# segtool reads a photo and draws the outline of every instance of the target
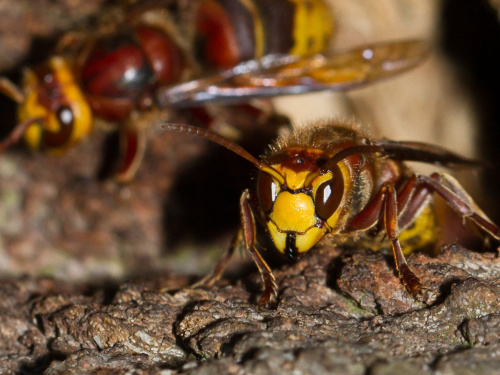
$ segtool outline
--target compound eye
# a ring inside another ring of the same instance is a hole
[[[269,213],[272,209],[275,200],[277,196],[277,188],[276,184],[273,179],[268,173],[260,172],[258,176],[257,183],[257,192],[260,205],[264,212]]]
[[[74,122],[74,117],[72,109],[68,106],[62,105],[57,109],[56,114],[57,119],[61,126],[72,126]]]
[[[333,178],[329,180],[322,183],[318,188],[316,192],[315,203],[315,209],[317,217],[325,221],[326,221],[332,216],[339,206],[341,202],[343,196],[344,186],[342,179],[335,179]]]
[[[74,115],[72,109],[68,106],[62,105],[55,111],[55,116],[60,125],[59,130],[55,132],[45,129],[43,131],[42,135],[43,139],[42,143],[45,148],[52,149],[56,149],[67,146],[70,142],[73,131],[74,125]]]

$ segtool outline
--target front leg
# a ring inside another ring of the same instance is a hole
[[[415,185],[412,178],[408,183],[412,189],[403,189],[399,197],[393,184],[389,182],[383,184],[375,197],[365,209],[356,215],[347,226],[347,231],[353,231],[366,230],[377,224],[380,220],[382,214],[384,228],[388,237],[391,241],[396,268],[405,286],[412,295],[417,296],[421,293],[423,287],[420,280],[408,265],[404,256],[399,239],[399,228],[398,217],[399,210],[408,205],[408,201],[411,200]]]
[[[394,185],[391,183],[385,183],[381,189],[386,191],[385,197],[384,224],[386,232],[392,244],[396,267],[403,282],[412,295],[417,296],[421,293],[423,287],[420,280],[408,265],[402,251],[399,239],[398,208],[398,199]]]
[[[240,199],[240,210],[242,229],[247,250],[249,251],[260,273],[264,284],[264,292],[259,302],[259,308],[268,309],[272,307],[272,299],[277,299],[277,287],[274,275],[265,261],[255,247],[256,241],[256,230],[255,219],[250,204],[250,195],[248,190],[245,190]]]
[[[245,190],[240,199],[240,205],[241,227],[234,239],[231,245],[215,266],[212,272],[196,283],[191,287],[211,287],[216,281],[220,279],[242,237],[243,236],[247,250],[249,251],[261,275],[264,286],[264,292],[259,302],[260,307],[266,309],[272,307],[272,299],[277,299],[277,288],[274,275],[265,261],[255,247],[256,241],[255,220],[251,209],[248,190]]]

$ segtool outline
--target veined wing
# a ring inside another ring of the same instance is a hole
[[[289,55],[270,55],[258,60],[250,60],[214,76],[191,81],[168,88],[159,89],[158,96],[159,106],[187,106],[209,101],[229,102],[242,101],[257,97],[268,97],[329,90],[337,91],[355,88],[402,73],[422,63],[428,55],[429,49],[425,42],[413,40],[368,45],[346,51],[327,54],[319,54],[307,57],[301,57]]]

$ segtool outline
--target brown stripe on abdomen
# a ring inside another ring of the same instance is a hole
[[[260,15],[263,26],[264,34],[264,54],[280,54],[289,53],[292,49],[294,45],[294,37],[293,39],[294,29],[295,6],[290,0],[277,0],[273,1],[265,0],[254,0]]]

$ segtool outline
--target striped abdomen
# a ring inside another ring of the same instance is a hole
[[[261,57],[268,54],[288,54],[307,55],[324,51],[333,30],[333,18],[329,9],[324,0],[202,0],[198,8],[196,17],[197,39],[197,54],[201,60],[217,68],[227,68],[233,66],[242,61]]]

